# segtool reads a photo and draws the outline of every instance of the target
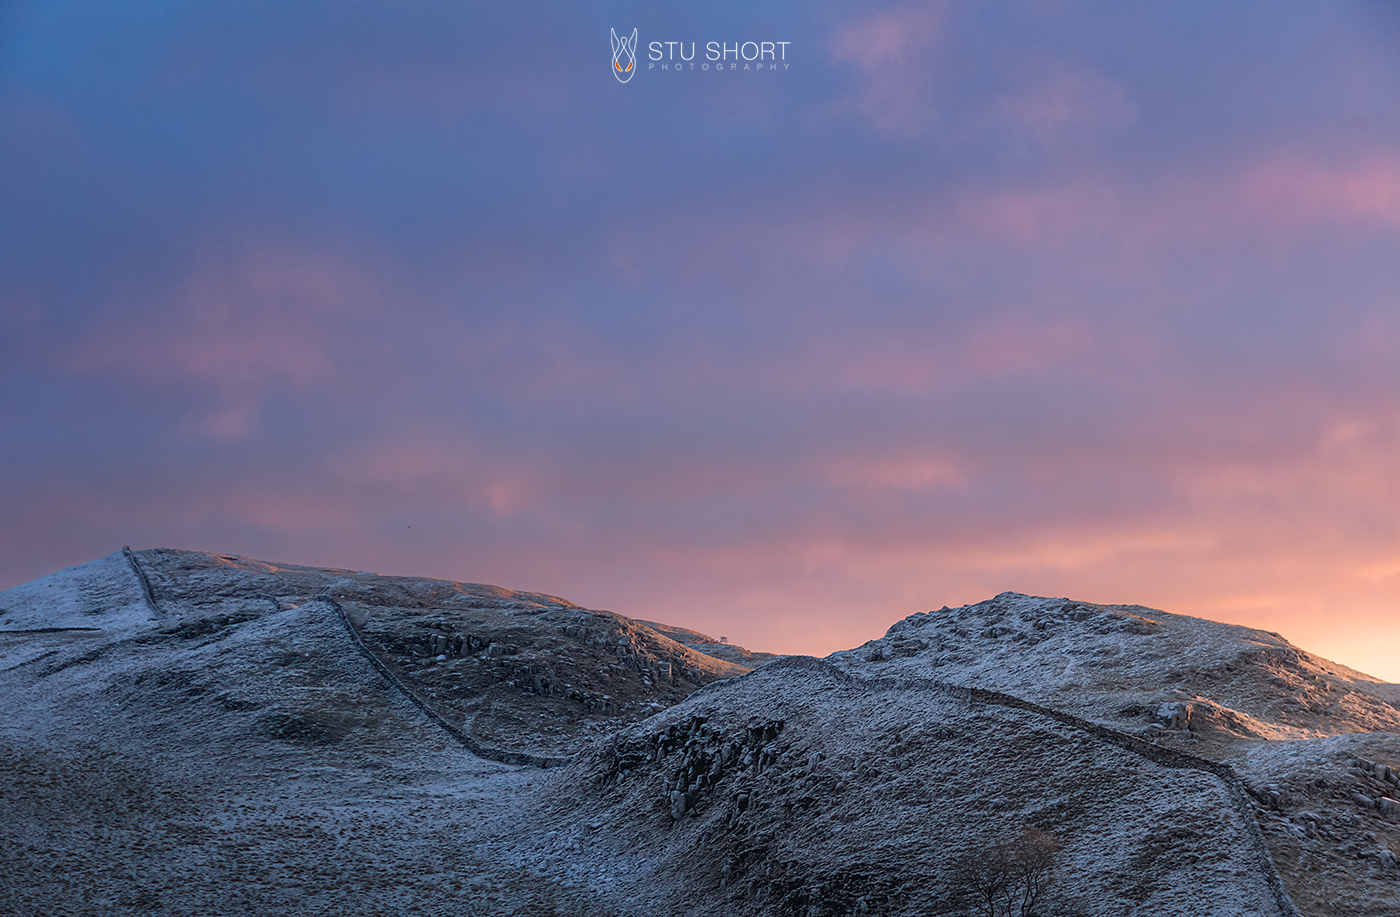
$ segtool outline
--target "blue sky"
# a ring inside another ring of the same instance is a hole
[[[1400,18],[1383,3],[704,3],[10,3],[0,6],[0,437],[0,586],[10,586],[132,543],[494,583],[707,630],[759,648],[821,653],[864,641],[904,614],[1014,591],[1145,605],[1264,627],[1338,660],[1399,681],[1400,272]],[[782,71],[659,70],[650,41],[710,42],[789,41]],[[638,73],[624,85],[611,76],[610,31],[639,31]]]

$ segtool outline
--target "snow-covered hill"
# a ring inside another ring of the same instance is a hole
[[[893,625],[883,638],[832,655],[832,662],[849,671],[880,675],[911,674],[1006,691],[1122,728],[1158,737],[1163,705],[1180,705],[1178,728],[1190,728],[1188,738],[1225,751],[1235,739],[1297,739],[1359,732],[1400,731],[1400,688],[1295,648],[1278,634],[1131,606],[1103,605],[1006,593],[983,603],[911,616]]]
[[[1262,826],[1296,901],[1309,914],[1400,914],[1400,875],[1395,866],[1400,836],[1400,685],[1389,684],[1296,648],[1278,634],[1135,606],[1107,605],[1005,593],[982,603],[914,615],[894,624],[883,638],[829,657],[832,663],[851,674],[900,678],[918,677],[1005,692],[1178,751],[1229,764],[1242,776],[1256,801]]]
[[[766,658],[676,625],[645,623],[548,596],[493,587],[161,549],[117,553],[0,594],[0,914],[362,913],[640,915],[953,915],[967,912],[968,876],[1025,837],[1050,838],[1061,848],[1038,914],[1194,914],[1395,915],[1400,897],[1400,689],[1310,655],[1272,634],[1143,609],[1013,595],[898,621],[885,637],[821,661],[789,656],[749,671]]]

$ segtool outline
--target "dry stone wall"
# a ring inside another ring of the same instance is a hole
[[[368,659],[385,678],[428,717],[470,752],[480,757],[506,763],[526,765],[543,768],[558,767],[572,763],[574,756],[540,756],[522,752],[497,748],[481,743],[445,719],[428,703],[396,676],[365,644],[345,613],[341,605],[328,595],[322,594],[313,601],[325,606],[341,622],[359,652]]]
[[[904,690],[922,688],[972,706],[984,704],[1021,710],[1049,718],[1166,767],[1192,769],[1212,774],[1224,783],[1239,817],[1247,832],[1257,865],[1283,917],[1302,917],[1286,889],[1265,841],[1250,799],[1251,790],[1232,768],[1222,763],[1176,751],[1080,718],[1002,692],[913,677],[862,678],[810,657],[788,657],[773,665],[830,669],[826,674],[872,689]],[[1369,762],[1360,763],[1381,780],[1396,776],[1394,770]],[[754,672],[707,686],[696,693],[720,691],[726,685],[751,677]],[[696,789],[686,789],[681,797],[687,805],[693,805]],[[689,741],[701,740],[704,734],[696,734]],[[698,789],[704,790],[703,780]]]

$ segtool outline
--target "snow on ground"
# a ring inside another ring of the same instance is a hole
[[[145,601],[137,575],[123,553],[119,551],[108,556],[63,570],[29,583],[0,592],[0,631],[48,628],[96,628],[106,631],[148,627],[158,616]]]
[[[323,591],[337,595],[371,635],[401,617],[407,643],[396,649],[428,691],[446,696],[425,672],[452,672],[473,660],[418,659],[416,645],[449,624],[445,603],[509,616],[513,656],[474,649],[491,665],[572,665],[616,686],[659,674],[652,649],[672,642],[659,631],[550,597],[478,586],[171,551],[136,552],[160,606],[152,611],[131,561],[120,552],[0,594],[0,914],[162,915],[356,913],[502,915],[801,914],[954,914],[955,863],[1027,824],[1055,833],[1065,845],[1055,894],[1082,914],[1275,914],[1249,834],[1250,807],[1303,914],[1393,917],[1400,890],[1400,832],[1385,800],[1400,792],[1399,689],[1299,651],[1277,635],[1152,611],[1006,594],[977,605],[912,616],[879,640],[821,662],[794,657],[704,688],[645,722],[623,723],[564,770],[543,771],[473,758],[366,659]],[[1245,806],[1208,770],[1167,766],[1073,725],[1030,711],[979,704],[921,679],[995,689],[1236,768],[1254,796]]]
[[[914,615],[894,624],[883,638],[829,657],[833,663],[850,672],[926,677],[1003,691],[1122,728],[1151,733],[1162,704],[1192,704],[1196,739],[1203,742],[1237,738],[1296,739],[1363,731],[1400,731],[1400,686],[1387,684],[1295,648],[1278,634],[1131,606],[1111,606],[1006,593],[979,604]]]
[[[552,791],[521,825],[526,847],[543,849],[552,868],[594,887],[619,913],[692,915],[827,914],[935,915],[964,913],[957,901],[957,864],[967,856],[985,856],[994,844],[1027,824],[1056,835],[1064,845],[1063,863],[1053,880],[1053,913],[1185,915],[1278,914],[1241,815],[1222,780],[1202,771],[1167,767],[1036,714],[968,703],[967,699],[914,684],[853,679],[815,660],[794,658],[697,694],[658,716],[592,748],[573,769],[551,776]],[[687,801],[677,814],[677,793]]]
[[[894,624],[883,638],[828,657],[841,669],[856,674],[933,679],[1005,692],[1177,750],[1231,765],[1254,794],[1261,827],[1295,902],[1307,914],[1390,916],[1400,913],[1400,803],[1400,713],[1400,688],[1295,648],[1278,634],[1132,606],[1106,605],[1005,593],[985,602],[911,616]],[[1375,764],[1394,768],[1388,780],[1371,773]]]
[[[491,850],[511,835],[512,808],[542,779],[539,771],[474,758],[421,715],[356,652],[330,605],[314,602],[239,622],[236,607],[223,609],[233,621],[211,633],[183,634],[170,622],[133,633],[129,623],[95,636],[54,633],[0,635],[0,684],[7,712],[0,724],[0,825],[0,912],[9,915],[158,915],[363,913],[506,914],[592,913],[587,891],[565,887],[528,865],[499,866]]]

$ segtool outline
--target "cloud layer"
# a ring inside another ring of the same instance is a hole
[[[1102,4],[717,4],[681,12],[640,4],[470,6],[425,4],[164,5],[17,4],[0,19],[0,502],[0,588],[133,544],[186,546],[277,559],[500,583],[707,630],[759,648],[822,653],[876,636],[897,616],[1008,590],[1146,605],[1268,628],[1345,663],[1400,682],[1400,533],[1394,468],[1400,467],[1400,132],[1393,117],[1400,25],[1362,5],[1105,10]],[[781,70],[660,70],[646,53],[650,41],[789,41]],[[608,30],[639,28],[639,73],[625,86],[608,75]]]

